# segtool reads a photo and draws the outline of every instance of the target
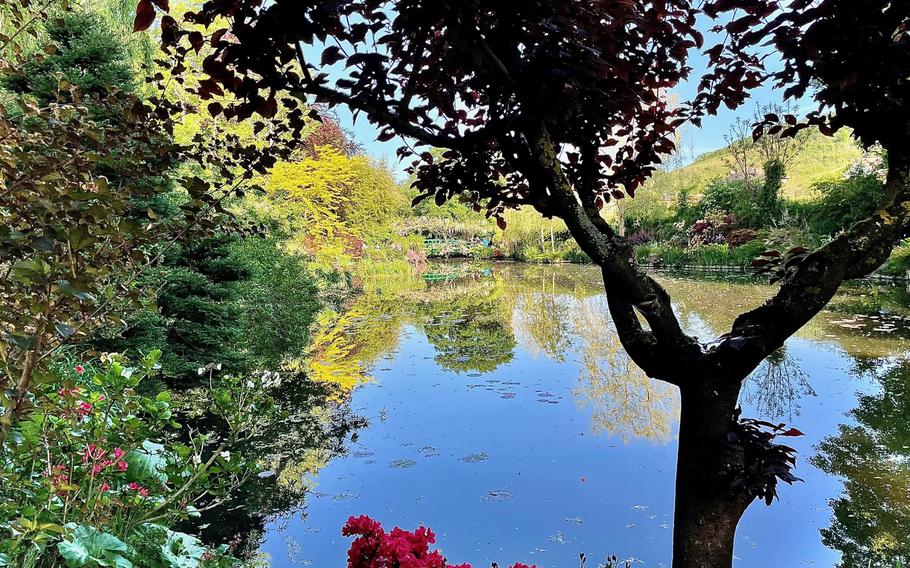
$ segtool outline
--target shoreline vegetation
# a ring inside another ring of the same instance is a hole
[[[353,344],[349,333],[365,316],[343,308],[356,297],[386,301],[369,290],[371,276],[402,275],[445,280],[457,277],[429,262],[436,259],[590,264],[563,220],[542,218],[533,208],[482,213],[470,180],[433,203],[390,165],[367,155],[327,106],[305,103],[284,93],[258,104],[259,119],[245,120],[233,110],[238,101],[211,79],[180,86],[185,78],[209,73],[219,50],[238,38],[219,34],[204,42],[203,25],[186,32],[193,49],[165,50],[147,33],[134,33],[133,13],[104,0],[32,7],[28,2],[12,2],[0,22],[6,53],[0,93],[0,178],[8,180],[0,197],[0,377],[0,566],[227,568],[258,566],[258,541],[268,516],[305,505],[308,479],[348,447],[366,421],[350,408],[345,389],[317,389],[320,376],[353,386],[364,372],[350,356],[383,348],[373,343]],[[630,199],[615,198],[600,214],[633,244],[637,262],[651,268],[746,272],[767,251],[817,247],[874,212],[883,196],[887,158],[879,148],[863,149],[846,130],[828,138],[813,130],[795,142],[761,147],[745,132],[731,132],[728,147],[696,158],[679,151]],[[908,279],[910,241],[903,242],[878,274],[883,278]],[[148,28],[165,1],[141,0],[138,22]],[[243,535],[210,528],[219,516],[254,526]],[[254,493],[260,501],[242,512],[230,507],[239,492]],[[389,338],[384,318],[363,333],[378,342]],[[194,4],[177,3],[162,23],[181,21]],[[457,164],[440,149],[432,149],[435,164]]]

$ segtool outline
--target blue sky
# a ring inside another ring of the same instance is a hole
[[[724,147],[725,143],[724,138],[733,122],[738,118],[751,119],[757,104],[782,103],[782,93],[772,85],[767,84],[753,91],[751,100],[734,112],[721,105],[717,115],[706,117],[699,129],[689,126],[683,131],[683,148],[694,156]],[[405,176],[404,171],[407,164],[399,161],[395,153],[401,143],[398,137],[384,143],[377,141],[378,130],[361,116],[355,123],[348,108],[338,107],[337,111],[341,125],[346,129],[353,132],[355,141],[363,147],[368,155],[388,163],[403,181]],[[689,62],[693,69],[690,81],[673,90],[680,100],[690,100],[695,94],[698,81],[706,70],[707,58],[700,53],[693,52]],[[708,30],[717,22],[705,19],[697,25],[705,37],[705,48],[711,47],[719,38]],[[770,58],[766,63],[771,69],[779,63]],[[804,103],[799,109],[801,114],[807,110]]]

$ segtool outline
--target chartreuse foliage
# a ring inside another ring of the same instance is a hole
[[[364,255],[364,244],[374,244],[390,236],[391,219],[403,208],[403,200],[388,169],[361,155],[351,156],[332,146],[321,146],[313,156],[306,156],[299,160],[278,163],[271,169],[265,189],[265,198],[251,198],[246,201],[254,215],[274,227],[276,231],[287,239],[287,247],[293,252],[311,255],[319,266],[350,266],[350,259]]]

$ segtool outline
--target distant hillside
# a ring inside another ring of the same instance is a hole
[[[810,137],[805,148],[788,169],[783,191],[784,198],[803,201],[815,198],[812,186],[821,181],[840,178],[851,164],[863,154],[862,150],[850,137],[848,131],[842,130],[832,137],[827,137],[815,131]],[[680,179],[679,187],[689,186],[698,194],[708,182],[716,178],[726,178],[731,170],[724,159],[728,150],[720,149],[700,156],[691,164],[669,174]],[[761,160],[757,155],[754,160],[755,167],[761,168]]]

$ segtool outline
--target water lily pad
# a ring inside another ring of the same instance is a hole
[[[500,502],[508,500],[512,498],[513,494],[506,490],[494,490],[480,498],[483,501],[496,502]]]
[[[461,461],[468,463],[476,463],[487,460],[490,456],[485,452],[478,453],[473,453],[468,455],[461,458]]]

